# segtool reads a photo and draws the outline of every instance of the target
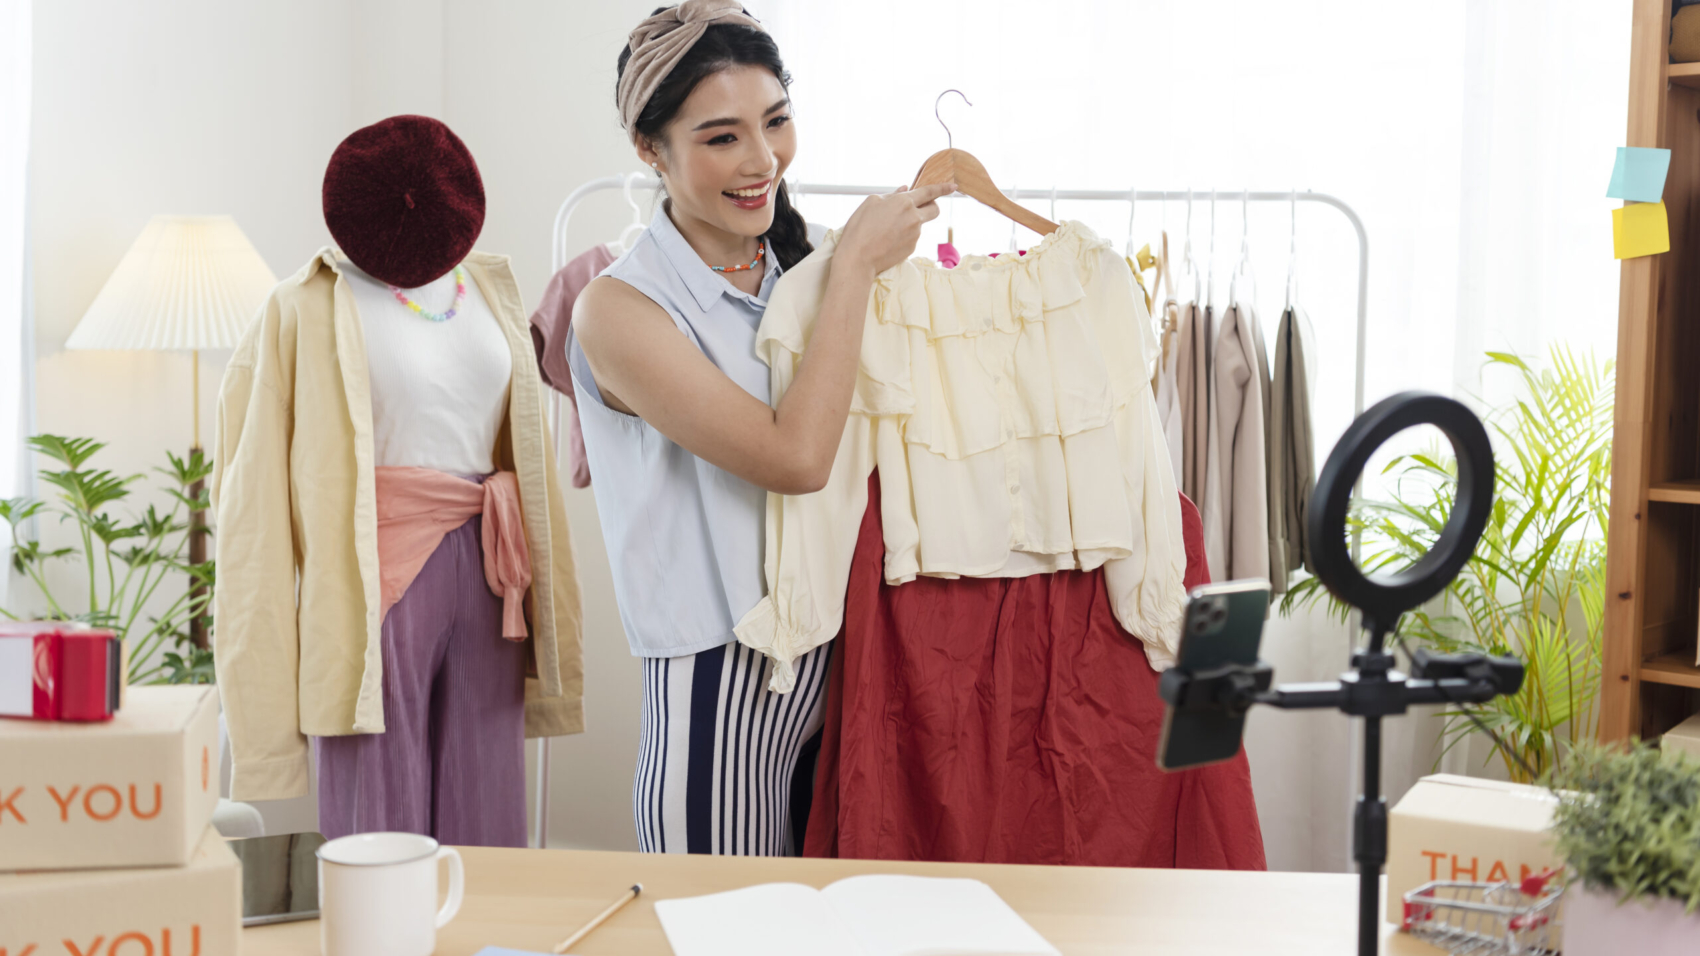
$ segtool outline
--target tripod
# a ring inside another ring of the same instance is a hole
[[[1382,717],[1402,715],[1412,704],[1485,702],[1498,695],[1516,693],[1523,681],[1524,665],[1510,658],[1413,652],[1411,675],[1399,672],[1385,642],[1404,613],[1440,593],[1469,559],[1484,528],[1492,505],[1493,459],[1485,429],[1473,413],[1452,398],[1410,391],[1382,401],[1354,421],[1330,455],[1319,478],[1307,517],[1311,569],[1336,597],[1360,610],[1369,642],[1351,658],[1352,669],[1338,681],[1270,686],[1274,672],[1266,663],[1228,664],[1193,673],[1175,667],[1163,674],[1158,690],[1171,709],[1219,711],[1238,716],[1257,703],[1284,709],[1333,708],[1364,720],[1363,783],[1353,819],[1353,856],[1360,873],[1358,935],[1360,956],[1375,956],[1379,948],[1380,874],[1387,855],[1387,808],[1380,787]],[[1411,567],[1391,575],[1369,577],[1358,568],[1347,546],[1347,520],[1353,487],[1373,451],[1399,431],[1424,423],[1436,425],[1451,440],[1458,462],[1458,492],[1453,510],[1434,547]]]

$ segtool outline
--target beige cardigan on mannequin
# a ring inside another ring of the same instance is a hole
[[[334,250],[326,248],[274,290],[234,351],[221,387],[211,490],[216,514],[215,664],[234,757],[230,796],[237,800],[271,800],[305,795],[308,787],[308,737],[384,732],[384,719],[371,398],[363,328]],[[566,516],[544,419],[543,391],[517,286],[506,257],[474,252],[463,263],[501,325],[514,359],[508,407],[494,456],[498,468],[516,472],[533,575],[527,598],[533,673],[525,682],[525,736],[553,736],[583,731],[581,601]]]

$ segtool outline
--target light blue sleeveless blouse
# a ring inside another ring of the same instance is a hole
[[[593,488],[622,622],[633,654],[642,657],[680,657],[734,641],[733,625],[764,596],[765,490],[692,455],[638,417],[618,412],[604,404],[583,351],[570,331],[566,345]],[[703,263],[661,207],[631,249],[600,273],[626,282],[661,306],[685,335],[736,384],[765,403],[769,401],[769,368],[755,355],[755,334],[781,269],[771,257],[757,296],[740,291]]]

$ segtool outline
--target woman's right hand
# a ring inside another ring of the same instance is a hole
[[[955,191],[954,183],[941,183],[866,198],[846,222],[834,259],[847,259],[865,264],[876,274],[900,263],[912,255],[919,240],[922,224],[939,216],[938,199]]]

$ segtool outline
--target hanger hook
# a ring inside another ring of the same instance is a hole
[[[1296,205],[1297,191],[1295,186],[1289,193],[1289,222],[1290,226],[1289,245],[1289,263],[1285,293],[1286,297],[1285,308],[1291,311],[1295,295],[1296,277]]]
[[[967,105],[973,106],[962,91],[953,88],[943,91],[935,100],[935,117],[944,129],[947,135],[947,149],[953,148],[953,138],[948,126],[943,120],[939,112],[939,106],[944,96],[950,93],[955,93],[962,98]]]
[[[1130,206],[1126,240],[1124,254],[1131,258],[1133,253],[1131,244],[1133,239],[1135,216],[1137,208],[1137,192],[1135,187],[1130,186],[1128,197]]]

